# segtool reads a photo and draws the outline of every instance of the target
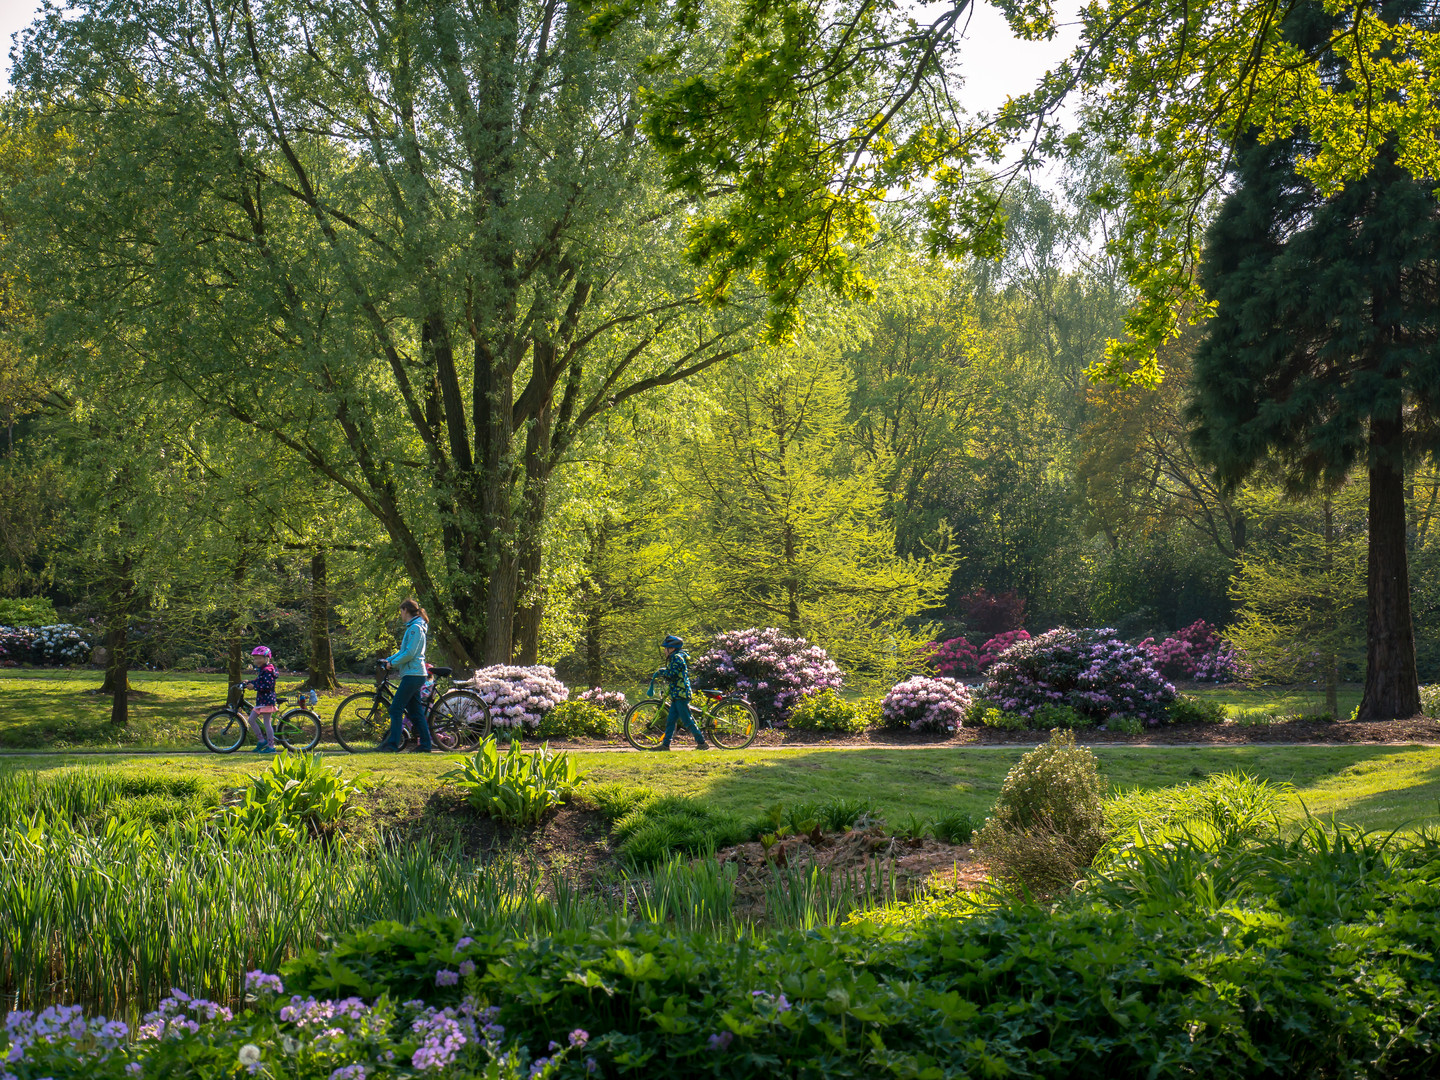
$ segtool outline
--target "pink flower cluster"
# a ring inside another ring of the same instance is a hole
[[[843,673],[822,648],[798,637],[790,637],[773,627],[729,632],[718,635],[707,652],[694,661],[691,681],[697,689],[710,688],[739,693],[755,707],[762,720],[782,725],[802,699],[826,689],[838,689],[843,683]]]
[[[893,687],[882,701],[881,716],[885,727],[907,727],[912,730],[952,733],[961,727],[965,716],[972,706],[972,699],[968,690],[954,679],[914,676]]]
[[[1141,641],[1139,647],[1149,653],[1157,670],[1167,678],[1217,682],[1229,682],[1239,677],[1241,665],[1235,649],[1221,637],[1217,629],[1200,619],[1158,643],[1151,637]]]
[[[979,665],[982,670],[987,670],[1003,656],[1012,646],[1021,642],[1031,640],[1031,635],[1022,628],[998,634],[986,641],[982,646],[979,653]]]
[[[578,699],[614,713],[623,713],[628,704],[625,694],[621,691],[607,691],[597,686],[586,690],[578,695]]]
[[[977,674],[989,668],[1013,644],[1030,639],[1030,635],[1023,628],[1004,632],[987,639],[978,651],[965,637],[951,639],[941,643],[931,643],[930,661],[940,675],[953,678]]]
[[[503,729],[535,729],[545,713],[569,698],[569,691],[556,676],[554,669],[547,666],[524,667],[520,666],[498,665],[477,670],[473,679],[456,685],[474,689],[489,707],[494,726]]]
[[[1175,689],[1153,666],[1149,653],[1118,638],[1113,629],[1058,629],[1013,645],[989,671],[982,696],[1004,711],[1030,717],[1043,705],[1066,705],[1100,722],[1113,715],[1127,715],[1141,718],[1153,725],[1163,722],[1168,706],[1175,698]]]

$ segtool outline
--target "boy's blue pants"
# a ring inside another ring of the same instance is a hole
[[[671,704],[667,716],[667,721],[664,741],[664,745],[669,745],[676,729],[677,721],[682,721],[687,729],[694,735],[697,745],[705,745],[704,737],[695,723],[691,713],[688,700],[674,699]]]

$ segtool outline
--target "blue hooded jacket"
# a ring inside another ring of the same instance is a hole
[[[402,677],[412,675],[427,676],[425,657],[427,638],[427,625],[424,619],[417,615],[407,623],[402,638],[400,649],[387,658],[387,662],[398,669],[397,674]]]

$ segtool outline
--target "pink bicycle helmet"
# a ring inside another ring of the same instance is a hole
[[[262,646],[258,646],[249,654],[253,657],[267,660],[271,659],[271,651],[268,647]]]

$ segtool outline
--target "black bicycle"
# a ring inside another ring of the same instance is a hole
[[[231,703],[209,715],[202,724],[201,738],[208,750],[220,754],[233,753],[244,743],[249,729],[245,717],[250,713],[250,706],[245,697],[245,684],[237,684],[230,689],[240,693]],[[315,702],[315,694],[298,690],[295,706],[272,716],[272,724],[277,741],[288,750],[302,752],[312,751],[320,739],[324,724],[312,709]],[[288,696],[276,696],[277,706],[287,704]]]
[[[759,719],[755,709],[743,697],[713,689],[697,689],[690,702],[691,711],[697,725],[714,745],[727,749],[743,749],[753,743],[758,733]],[[663,744],[670,701],[668,692],[659,698],[654,697],[655,679],[653,676],[646,699],[638,702],[627,711],[624,718],[624,733],[628,742],[637,750],[652,750]]]
[[[467,751],[475,749],[491,730],[491,715],[485,703],[474,690],[452,688],[440,694],[437,681],[451,676],[452,668],[427,665],[429,679],[421,691],[421,700],[431,732],[433,745],[445,751]],[[390,680],[392,669],[383,660],[376,665],[376,690],[354,693],[339,703],[333,721],[333,731],[336,742],[349,753],[373,750],[388,734],[390,725],[389,708],[395,692]],[[400,750],[419,747],[408,715],[403,721]]]

